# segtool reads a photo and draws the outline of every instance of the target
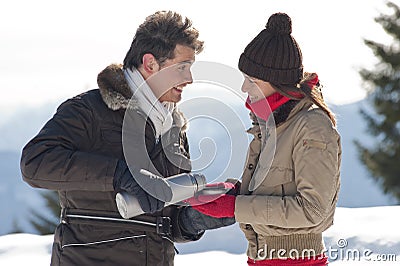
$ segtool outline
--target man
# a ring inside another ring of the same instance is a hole
[[[198,32],[188,20],[173,12],[158,12],[148,17],[138,28],[123,65],[110,65],[98,75],[99,89],[91,90],[68,100],[59,106],[55,115],[23,149],[21,161],[21,169],[24,181],[32,186],[58,191],[62,210],[61,221],[55,232],[51,261],[51,265],[173,265],[174,243],[198,240],[204,232],[199,226],[194,226],[186,209],[194,210],[188,207],[169,206],[164,208],[165,202],[171,198],[165,190],[169,186],[162,177],[142,175],[139,170],[145,169],[164,177],[190,171],[189,151],[185,131],[185,119],[175,106],[180,101],[183,88],[192,82],[190,67],[195,59],[195,54],[202,52],[203,42],[198,40]],[[145,214],[130,220],[121,219],[116,206],[115,196],[118,191],[125,191],[136,196]],[[180,223],[190,223],[187,227]]]

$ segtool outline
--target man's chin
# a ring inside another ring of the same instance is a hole
[[[171,102],[176,103],[180,102],[182,98],[180,95],[179,97],[175,97]]]

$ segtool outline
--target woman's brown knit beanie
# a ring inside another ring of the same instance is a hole
[[[286,13],[276,13],[271,16],[268,21],[265,29],[263,30],[249,43],[240,57],[238,66],[241,71],[250,76],[266,81],[277,84],[297,84],[301,79],[303,75],[302,54],[300,49],[296,41],[291,35],[292,29],[291,19]]]

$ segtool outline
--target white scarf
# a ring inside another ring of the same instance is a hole
[[[155,127],[156,133],[156,138],[158,138],[165,133],[171,128],[173,123],[172,112],[175,107],[175,104],[171,102],[167,102],[161,103],[156,97],[146,81],[144,79],[140,72],[135,68],[131,69],[124,69],[125,78],[128,84],[134,95],[133,97],[138,98],[138,104],[140,108],[145,114],[153,123]]]

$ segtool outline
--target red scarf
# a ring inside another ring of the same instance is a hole
[[[277,92],[267,97],[255,102],[251,102],[249,97],[247,98],[245,106],[251,111],[258,117],[266,121],[267,121],[270,114],[277,109],[277,108],[290,100],[288,97],[282,95]]]
[[[279,107],[288,102],[291,99],[277,92],[260,100],[252,103],[249,96],[246,101],[245,106],[251,111],[258,117],[266,121],[268,120],[269,115],[273,112]],[[311,74],[309,79],[305,82],[307,86],[313,89],[317,84],[319,82],[317,73]],[[298,93],[294,92],[290,94],[297,98],[303,98],[305,95]]]

